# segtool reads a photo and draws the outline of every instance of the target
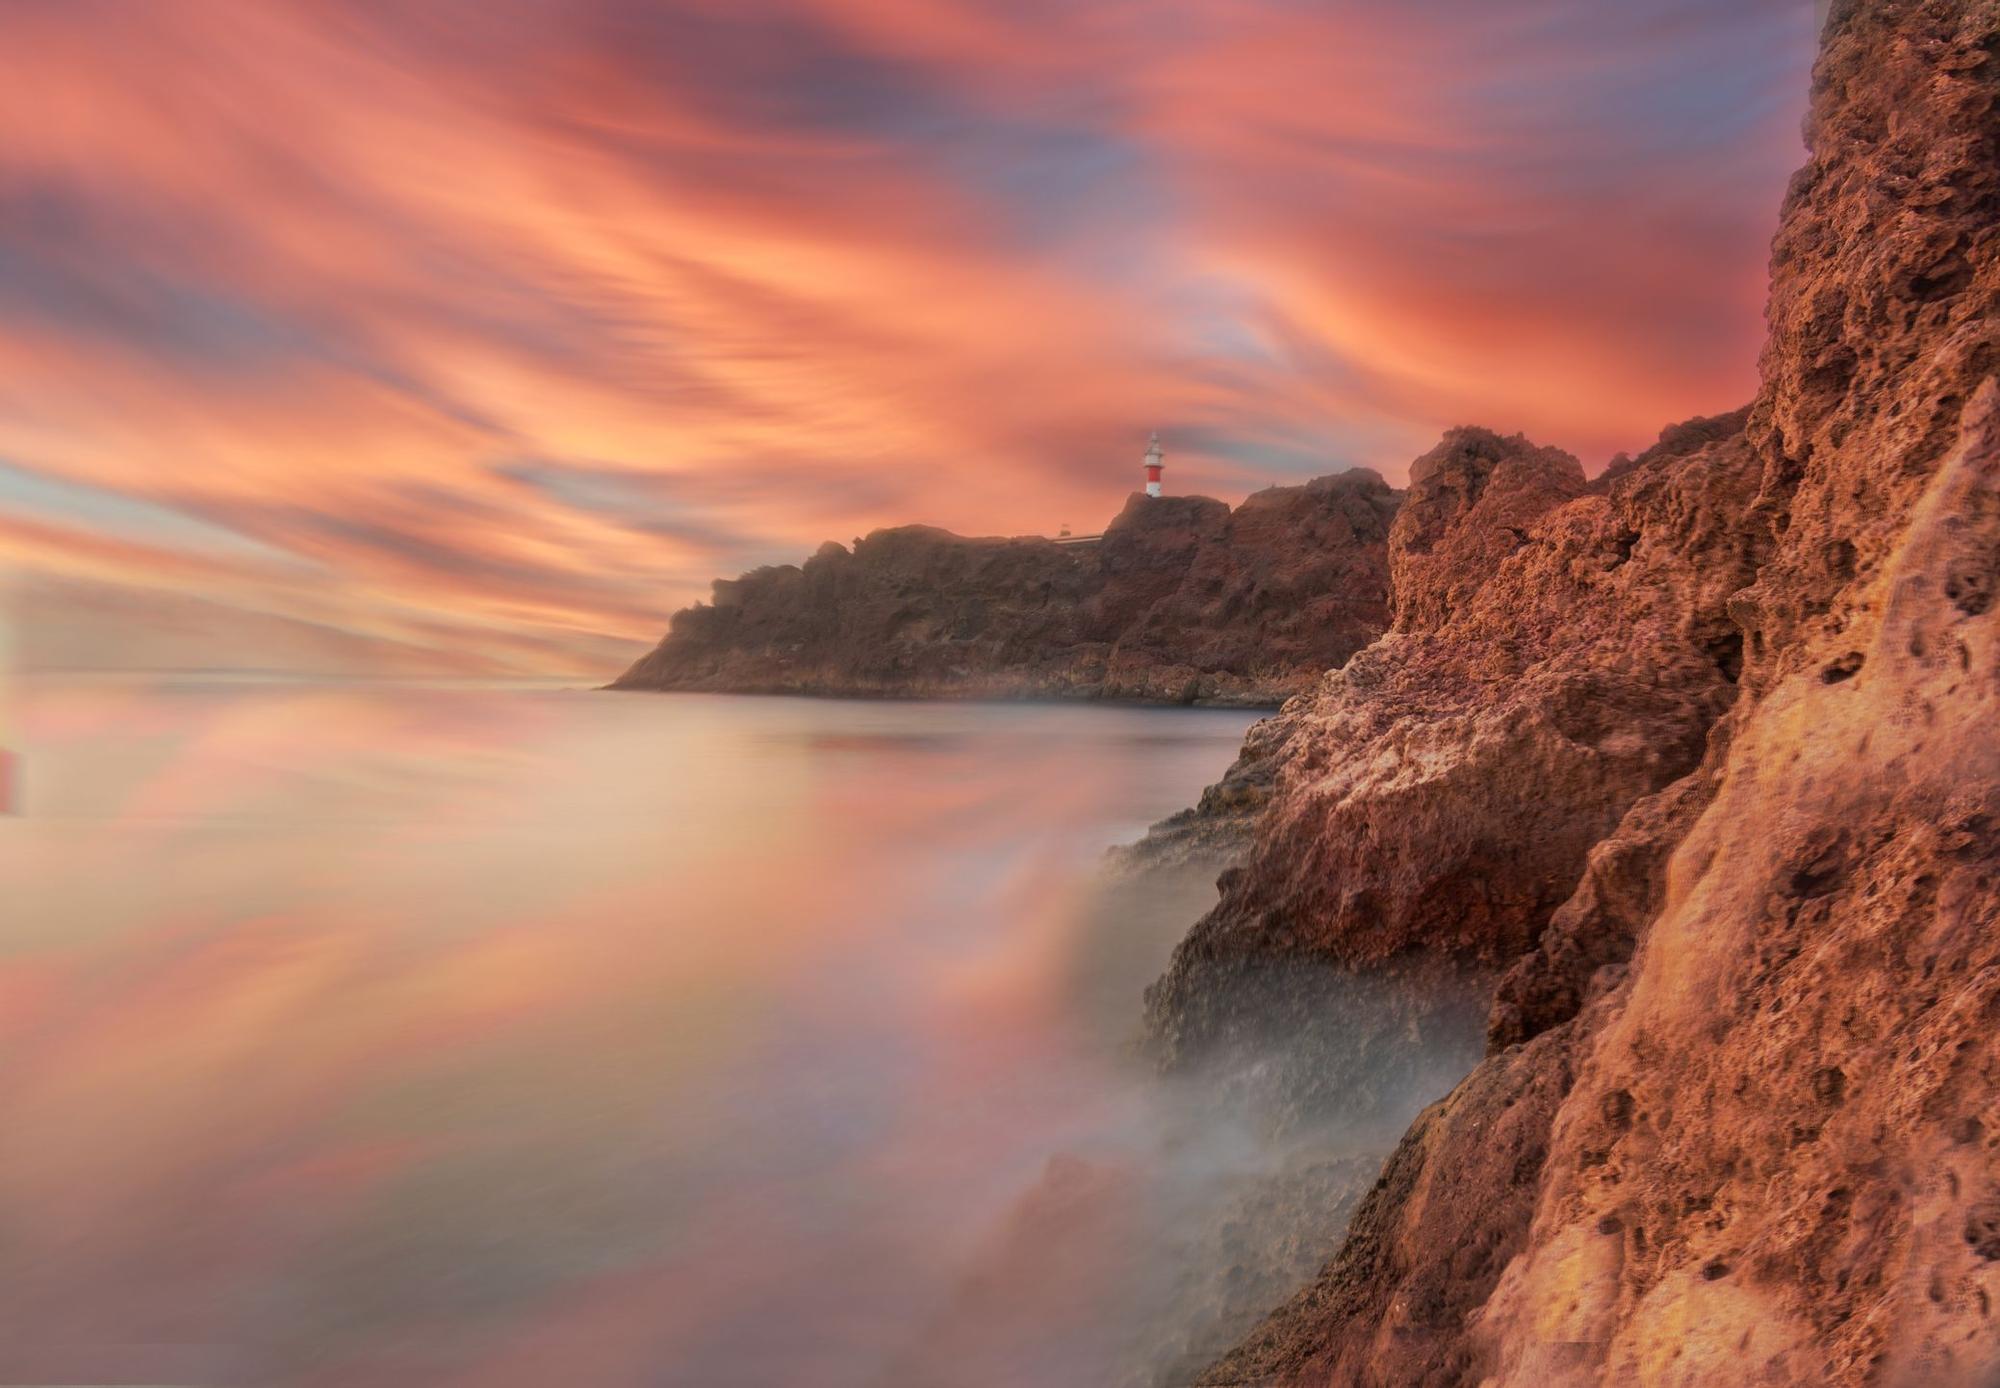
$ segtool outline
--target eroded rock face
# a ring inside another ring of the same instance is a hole
[[[2000,554],[2000,392],[1989,382],[1973,403],[1961,448],[1937,474],[1881,565],[1882,601],[1855,672],[1832,681],[1810,666],[1776,684],[1736,731],[1714,800],[1675,854],[1662,907],[1597,1026],[1578,1042],[1578,1082],[1556,1117],[1527,1254],[1510,1268],[1488,1307],[1476,1346],[1493,1383],[1511,1385],[1744,1382],[1985,1386],[2000,1369],[1999,1248],[1986,1234],[2000,1183],[2000,1132],[1993,1131],[2000,1054],[2000,616],[1966,611],[1951,594],[1959,567]]]
[[[1592,851],[1581,886],[1556,913],[1538,949],[1516,963],[1501,982],[1489,1022],[1489,1057],[1422,1115],[1402,1139],[1356,1216],[1347,1242],[1314,1282],[1275,1313],[1202,1381],[1213,1388],[1247,1382],[1283,1388],[1337,1384],[1368,1388],[1451,1388],[1484,1382],[1491,1348],[1470,1334],[1505,1273],[1529,1246],[1532,1222],[1550,1171],[1554,1121],[1575,1085],[1576,1053],[1616,1004],[1636,934],[1657,913],[1668,857],[1712,797],[1719,759],[1715,750],[1694,773],[1634,805],[1614,833]],[[1616,1267],[1624,1216],[1612,1210],[1598,1215],[1585,1259],[1567,1269],[1581,1287],[1593,1286]],[[1599,1132],[1621,1133],[1635,1120],[1636,1102],[1629,1090],[1614,1086],[1597,1093]],[[1604,1153],[1593,1146],[1566,1158],[1583,1164],[1601,1161]],[[1732,715],[1725,715],[1714,745],[1725,746]]]
[[[1815,79],[1809,162],[1793,180],[1774,247],[1764,385],[1750,428],[1767,468],[1757,518],[1782,532],[1779,545],[1736,611],[1751,638],[1751,684],[1759,689],[1816,656],[1848,628],[1879,614],[1887,558],[1901,542],[1908,516],[1957,437],[1961,413],[1976,387],[2000,368],[2000,267],[1995,244],[2000,228],[2000,58],[1995,55],[1993,0],[1844,0],[1832,13]]]
[[[1776,244],[1765,383],[1743,443],[1757,467],[1756,495],[1734,517],[1755,573],[1725,606],[1747,638],[1740,692],[1688,774],[1635,803],[1589,853],[1581,882],[1499,987],[1490,1021],[1491,1055],[1408,1132],[1322,1277],[1213,1374],[1275,1384],[1532,1386],[1744,1384],[1988,1388],[2000,1372],[2000,896],[2000,470],[2000,4],[1992,0],[1853,0],[1832,7],[1815,85],[1810,164],[1794,183]]]
[[[1582,494],[1586,489],[1583,471],[1575,457],[1557,449],[1536,447],[1521,435],[1506,439],[1483,428],[1455,428],[1437,447],[1412,463],[1410,489],[1391,532],[1391,572],[1397,630],[1428,631],[1443,625],[1491,576],[1502,560],[1526,543],[1530,529],[1552,505]]]
[[[970,539],[922,526],[877,531],[850,549],[831,543],[803,565],[766,568],[715,585],[714,602],[677,612],[662,644],[622,675],[613,688],[946,697],[1102,697],[1160,702],[1275,705],[1372,640],[1388,623],[1386,539],[1399,496],[1374,472],[1354,471],[1254,494],[1234,510],[1207,497],[1133,497],[1096,545],[1063,546],[1044,539]]]
[[[1391,537],[1395,628],[1274,720],[1269,792],[1242,868],[1224,876],[1222,901],[1187,937],[1147,1001],[1155,1033],[1176,1062],[1278,1045],[1289,1051],[1328,1014],[1326,1045],[1307,1047],[1298,1078],[1326,1102],[1395,1107],[1402,1079],[1476,1059],[1496,974],[1532,949],[1583,871],[1587,855],[1634,802],[1685,775],[1700,759],[1709,728],[1735,697],[1736,650],[1725,604],[1751,575],[1757,542],[1733,523],[1757,488],[1758,467],[1738,429],[1687,453],[1657,449],[1602,495],[1589,494],[1575,459],[1518,439],[1459,429],[1421,463]],[[1400,1059],[1415,1050],[1426,1058],[1417,1072]]]
[[[1524,1246],[1539,1173],[1546,1161],[1551,1118],[1570,1087],[1568,1035],[1554,1032],[1488,1063],[1469,1081],[1419,1117],[1360,1205],[1339,1255],[1318,1278],[1197,1380],[1198,1388],[1285,1387],[1292,1385],[1395,1385],[1399,1388],[1476,1382],[1473,1348],[1462,1335],[1464,1318],[1479,1308],[1505,1266]]]

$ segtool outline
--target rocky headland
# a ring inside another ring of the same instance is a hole
[[[910,697],[1093,698],[1188,704],[1275,706],[1375,639],[1389,622],[1387,538],[1399,497],[1375,472],[1357,470],[1253,494],[1235,508],[1201,496],[1132,497],[1095,543],[1061,544],[1046,538],[968,538],[920,525],[878,530],[849,548],[831,541],[801,565],[763,568],[714,585],[712,600],[674,614],[666,638],[611,685],[617,689]]]
[[[1227,862],[1216,907],[1191,931],[1146,1004],[1165,1061],[1186,1074],[1273,1056],[1256,1073],[1300,1108],[1378,1123],[1457,1057],[1358,1202],[1339,1250],[1317,1278],[1200,1379],[1209,1385],[1540,1388],[1753,1384],[1985,1388],[2000,1378],[2000,503],[2000,0],[1836,0],[1827,19],[1808,128],[1809,161],[1790,187],[1775,241],[1761,390],[1746,411],[1668,429],[1657,447],[1590,482],[1567,454],[1476,430],[1456,430],[1418,464],[1387,541],[1392,620],[1385,634],[1253,732],[1231,776],[1127,857]]]
[[[1360,472],[1223,504],[1135,498],[1096,547],[895,530],[717,586],[618,687],[1285,703],[1202,800],[1120,855],[1126,873],[1218,874],[1218,896],[1145,997],[1149,1039],[1181,1087],[1209,1083],[1292,1132],[1336,1130],[1371,1148],[1260,1204],[1259,1238],[1281,1211],[1292,1248],[1338,1248],[1309,1284],[1259,1322],[1233,1304],[1242,1343],[1195,1376],[1213,1388],[1736,1388],[1989,1388],[2000,1379],[2000,263],[2000,0],[1834,0],[1827,11],[1802,168],[1786,194],[1774,243],[1760,390],[1745,409],[1667,427],[1656,446],[1589,479],[1575,458],[1545,443],[1462,427],[1413,464],[1406,495]],[[937,1343],[969,1345],[1004,1318],[972,1305]],[[1267,1287],[1272,1260],[1236,1250],[1242,1286]],[[1177,1383],[1208,1344],[1161,1342]]]

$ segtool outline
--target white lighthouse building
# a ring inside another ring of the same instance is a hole
[[[1157,432],[1151,434],[1149,446],[1144,458],[1145,480],[1145,492],[1147,496],[1156,498],[1162,495],[1163,452]]]

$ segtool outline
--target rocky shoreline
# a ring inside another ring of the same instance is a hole
[[[1202,498],[1135,499],[1094,548],[899,529],[721,585],[614,688],[1283,703],[1203,799],[1118,856],[1125,871],[1219,872],[1219,894],[1145,998],[1150,1044],[1182,1082],[1259,1086],[1273,1113],[1383,1136],[1299,1221],[1302,1240],[1338,1249],[1316,1278],[1198,1378],[1213,1388],[1592,1388],[1599,1384],[1987,1388],[2000,1371],[2000,408],[2000,0],[1834,0],[1815,73],[1806,167],[1792,180],[1774,245],[1760,390],[1745,409],[1667,428],[1657,446],[1589,481],[1573,456],[1519,437],[1459,428],[1413,465],[1406,495],[1358,472],[1256,496],[1234,511]],[[1403,1130],[1413,1092],[1442,1095]]]
[[[1462,429],[1419,463],[1388,540],[1393,620],[1383,637],[1254,731],[1231,777],[1127,856],[1226,861],[1219,898],[1148,995],[1148,1022],[1166,1064],[1183,1072],[1289,1046],[1279,1089],[1317,1110],[1371,1116],[1401,1057],[1482,1033],[1485,1058],[1392,1144],[1323,1273],[1199,1380],[1210,1385],[1546,1388],[1608,1384],[1989,1385],[2000,1364],[2000,656],[2000,4],[1992,0],[1849,0],[1831,6],[1813,92],[1808,166],[1793,180],[1774,247],[1762,390],[1748,410],[1667,430],[1658,447],[1588,484],[1565,454]]]

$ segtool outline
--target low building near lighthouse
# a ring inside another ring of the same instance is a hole
[[[1156,430],[1150,435],[1149,446],[1142,463],[1145,474],[1144,495],[1151,499],[1163,496],[1163,450]],[[1066,546],[1093,545],[1104,539],[1101,533],[1078,535],[1072,533],[1066,522],[1053,539],[1056,544]]]

